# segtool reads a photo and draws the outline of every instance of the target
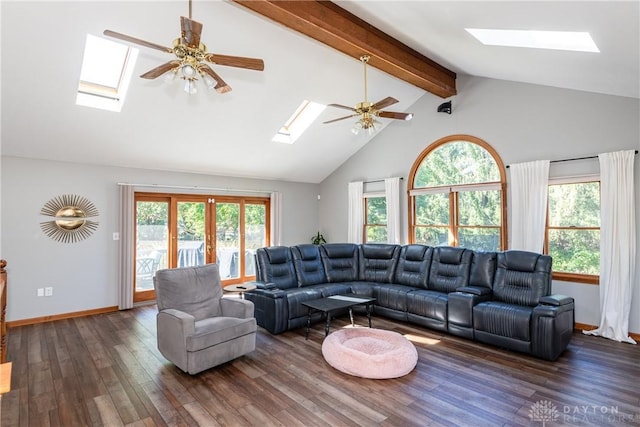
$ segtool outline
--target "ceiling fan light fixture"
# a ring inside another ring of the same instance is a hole
[[[356,122],[351,130],[352,133],[357,136],[361,131],[362,131],[363,127],[362,123],[359,121],[357,122]]]
[[[364,101],[357,103],[354,108],[338,104],[329,104],[329,106],[349,110],[354,114],[323,122],[327,124],[357,116],[361,116],[352,129],[353,134],[359,134],[362,129],[366,130],[368,135],[372,135],[377,130],[375,124],[380,123],[374,119],[380,117],[408,121],[412,119],[413,113],[406,113],[387,111],[383,111],[382,109],[399,102],[399,101],[392,97],[387,97],[375,103],[369,102],[367,94],[367,65],[371,58],[369,55],[363,55],[359,58],[363,64],[364,78]]]
[[[377,122],[371,116],[367,115],[363,115],[360,120],[356,122],[351,130],[355,135],[359,135],[363,130],[365,133],[365,135],[370,136],[374,134],[377,129],[375,125]]]
[[[173,69],[175,70],[172,70],[165,75],[164,80],[167,83],[171,83],[175,81],[178,71],[178,69]]]
[[[197,88],[195,83],[195,79],[185,79],[184,84],[184,91],[190,95],[197,93]]]
[[[215,89],[218,83],[208,75],[201,71],[200,73],[202,77],[204,82],[208,89]]]
[[[187,64],[186,64],[181,67],[181,71],[185,79],[193,79],[195,75],[196,71],[191,65]]]
[[[173,81],[178,73],[180,73],[180,79],[184,80],[184,91],[191,94],[198,92],[194,82],[198,79],[198,72],[202,76],[205,83],[209,89],[214,89],[219,93],[225,93],[232,90],[207,63],[260,71],[264,71],[264,61],[260,59],[208,53],[206,45],[200,41],[203,25],[199,22],[193,20],[191,10],[192,0],[189,0],[189,17],[180,16],[181,36],[173,40],[173,47],[168,47],[109,30],[104,30],[104,35],[122,40],[174,55],[177,59],[167,62],[148,71],[139,77],[146,79],[156,79],[171,70],[171,74],[165,77],[165,81]]]

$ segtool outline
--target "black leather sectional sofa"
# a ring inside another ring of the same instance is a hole
[[[521,251],[479,252],[457,247],[431,247],[423,245],[359,244],[335,243],[317,246],[308,244],[289,247],[279,246],[258,249],[256,253],[257,289],[245,293],[245,298],[254,302],[257,324],[274,334],[306,326],[307,308],[301,305],[303,301],[339,294],[351,294],[375,297],[374,314],[404,321],[553,361],[565,350],[571,338],[574,326],[574,298],[561,295],[551,295],[551,256]],[[316,313],[312,320],[321,321],[321,313]]]

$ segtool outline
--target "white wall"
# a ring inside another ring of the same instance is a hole
[[[13,321],[113,306],[117,305],[117,264],[118,242],[112,239],[112,233],[118,230],[118,182],[260,190],[265,192],[280,191],[283,195],[283,245],[308,243],[317,230],[318,216],[318,185],[213,176],[87,165],[7,157],[3,157],[1,170],[2,210],[0,214],[2,235],[0,254],[8,261],[9,287],[7,310],[7,321]],[[50,239],[40,230],[40,223],[51,219],[40,215],[40,209],[48,200],[64,194],[76,194],[88,198],[100,212],[98,230],[88,239],[72,244],[65,244]],[[54,288],[53,297],[36,297],[36,289],[49,286]]]
[[[112,240],[112,233],[117,230],[118,182],[146,183],[227,188],[277,190],[284,194],[284,221],[283,244],[289,245],[308,242],[319,228],[331,242],[345,241],[347,234],[347,183],[356,180],[370,180],[394,176],[407,176],[416,156],[432,142],[447,135],[463,133],[482,138],[495,148],[506,164],[541,159],[560,159],[594,155],[603,152],[640,148],[640,100],[480,78],[458,76],[459,95],[453,98],[453,115],[437,113],[435,108],[445,100],[427,94],[409,109],[416,117],[410,122],[392,122],[387,129],[346,162],[320,185],[304,184],[98,166],[3,157],[1,166],[0,253],[8,262],[10,285],[7,318],[11,321],[117,305],[117,242]],[[39,215],[42,205],[52,198],[63,194],[79,194],[91,200],[100,211],[99,228],[90,239],[74,244],[64,244],[53,241],[42,233],[39,223],[47,219]],[[569,294],[576,299],[576,322],[596,325],[599,321],[599,286],[554,281],[554,292]],[[599,171],[597,160],[553,164],[551,171],[552,177]],[[640,333],[640,268],[638,268],[630,325],[630,332]],[[407,227],[407,199],[404,190],[401,199],[403,230]],[[36,297],[36,288],[54,286],[53,297]],[[640,158],[636,158],[636,195],[640,194]],[[636,196],[637,222],[640,226],[640,197]],[[406,180],[401,184],[406,191]]]
[[[435,112],[443,100],[428,93],[406,111],[415,113],[411,122],[394,122],[345,163],[321,184],[320,227],[332,241],[347,241],[347,184],[351,181],[362,180],[366,181],[395,176],[407,177],[415,159],[431,143],[443,137],[454,134],[469,134],[485,140],[497,151],[506,165],[521,162],[544,159],[553,160],[589,156],[604,152],[640,148],[640,100],[476,77],[458,76],[458,95],[453,98],[453,115]],[[553,292],[569,294],[576,299],[576,322],[594,325],[599,324],[599,286],[554,281]],[[599,172],[598,160],[552,163],[550,176],[564,176]],[[630,326],[630,332],[640,333],[640,292],[637,280],[635,289]],[[640,198],[640,158],[636,158],[636,206]],[[407,229],[407,199],[405,191],[401,199],[403,228]],[[640,209],[636,210],[639,238],[640,243]],[[638,277],[640,277],[640,249],[638,255]],[[406,191],[406,179],[402,186]]]

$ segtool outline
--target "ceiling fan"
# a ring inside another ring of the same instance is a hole
[[[367,96],[367,64],[370,58],[369,54],[360,57],[364,67],[364,101],[356,104],[354,108],[338,104],[329,104],[328,106],[351,110],[356,114],[353,114],[324,122],[324,124],[331,123],[353,117],[361,116],[352,131],[357,134],[364,129],[367,133],[372,134],[375,130],[375,125],[380,123],[374,118],[379,117],[404,120],[409,120],[413,117],[413,113],[405,113],[386,111],[381,110],[400,101],[392,97],[387,97],[376,103],[369,102]]]
[[[191,19],[192,13],[192,1],[189,0],[189,18],[182,16],[180,20],[181,26],[181,36],[173,41],[173,47],[171,48],[146,41],[110,30],[105,30],[104,35],[165,52],[174,54],[176,58],[144,73],[139,77],[147,79],[154,79],[168,72],[173,73],[168,76],[171,80],[178,76],[185,81],[184,90],[190,94],[197,92],[195,84],[199,74],[209,89],[214,89],[219,93],[231,92],[231,88],[207,63],[261,71],[264,70],[264,61],[259,59],[208,53],[205,45],[200,41],[203,25]]]

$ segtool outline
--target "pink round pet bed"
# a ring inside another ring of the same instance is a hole
[[[399,333],[379,329],[365,328],[347,328],[335,332],[326,337],[322,346],[322,353],[326,361],[334,368],[350,375],[366,378],[377,379],[397,378],[405,375],[412,371],[417,364],[418,356],[415,346]]]

